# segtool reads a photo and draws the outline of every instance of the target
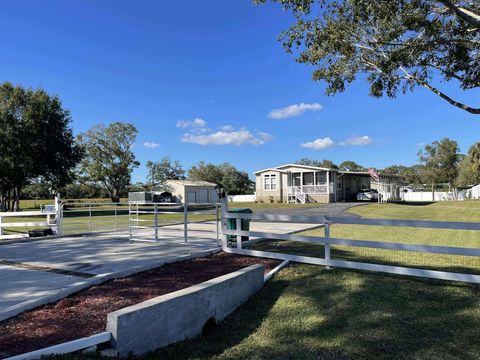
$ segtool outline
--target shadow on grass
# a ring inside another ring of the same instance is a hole
[[[390,201],[390,203],[398,205],[418,206],[426,206],[434,204],[436,202],[430,201]]]

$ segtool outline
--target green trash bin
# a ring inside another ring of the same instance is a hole
[[[229,213],[243,213],[252,214],[253,212],[251,209],[247,208],[233,208],[228,210]],[[237,230],[236,223],[237,223],[237,219],[231,218],[229,218],[227,222],[227,230]],[[249,231],[249,229],[250,219],[241,219],[241,230],[244,231]],[[237,237],[234,235],[227,235],[227,239],[230,241],[236,241]],[[242,241],[248,241],[249,237],[247,236],[242,236]]]

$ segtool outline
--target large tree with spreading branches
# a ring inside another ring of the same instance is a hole
[[[79,170],[80,174],[79,179],[82,184],[94,188],[106,190],[114,202],[118,202],[131,182],[131,174],[140,164],[136,159],[132,149],[137,135],[138,131],[133,124],[120,122],[113,122],[106,127],[102,125],[95,126],[86,132],[78,135],[78,141],[81,145],[86,155],[79,166]]]
[[[280,39],[288,52],[297,54],[297,62],[314,65],[313,79],[326,81],[328,95],[344,91],[347,85],[355,80],[359,74],[366,74],[370,87],[370,94],[376,97],[386,96],[394,97],[400,92],[404,93],[418,87],[426,88],[450,104],[473,114],[480,114],[479,104],[466,104],[440,88],[439,80],[456,82],[459,88],[465,90],[478,88],[480,84],[480,1],[462,0],[261,0],[255,0],[256,3],[272,2],[281,3],[286,11],[290,11],[296,17],[296,22],[280,35]]]
[[[83,155],[72,134],[70,112],[65,109],[57,96],[48,94],[44,89],[32,89],[6,82],[0,85],[0,211],[13,210],[19,210],[20,195],[24,187],[33,182],[39,182],[49,187],[57,188],[66,184],[73,178],[73,170]]]

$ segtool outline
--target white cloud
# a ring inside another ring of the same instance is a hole
[[[197,128],[202,128],[206,127],[207,123],[206,121],[200,118],[196,118],[192,120],[181,120],[177,121],[176,126],[179,128]]]
[[[317,111],[322,109],[322,105],[318,103],[302,103],[298,104],[294,104],[283,108],[271,110],[267,117],[274,119],[282,119],[297,116],[302,114],[307,111]]]
[[[237,130],[230,126],[224,126],[218,131],[205,134],[187,133],[182,136],[182,142],[193,143],[203,145],[233,145],[238,146],[246,144],[261,145],[268,141],[273,137],[269,134],[262,132],[253,133],[244,128]]]
[[[373,141],[370,137],[365,135],[366,136],[353,137],[346,140],[340,143],[340,145],[347,145],[360,146],[369,145],[373,143]]]
[[[143,143],[143,146],[147,148],[151,148],[151,149],[160,147],[160,144],[159,143],[151,142],[148,141]]]
[[[326,138],[320,138],[310,142],[303,143],[299,146],[306,148],[317,150],[325,149],[331,147],[335,145],[333,140],[329,137],[324,137]]]

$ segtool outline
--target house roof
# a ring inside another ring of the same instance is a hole
[[[276,168],[267,168],[265,169],[264,169],[254,172],[254,174],[257,174],[268,171],[274,171],[284,173],[286,173],[286,171]]]
[[[281,165],[276,168],[280,168],[293,167],[298,167],[303,168],[317,170],[323,170],[328,171],[333,170],[333,169],[322,167],[313,166],[297,164],[293,164],[289,163],[290,164]]]
[[[254,172],[254,174],[257,174],[268,171],[276,171],[284,173],[288,172],[285,170],[282,169],[284,168],[293,167],[297,167],[314,170],[318,170],[331,171],[332,169],[320,167],[311,166],[296,164],[285,164],[272,168],[268,168],[264,169]]]
[[[336,171],[340,174],[346,174],[359,175],[363,175],[370,176],[370,173],[365,171],[350,171],[342,170],[338,170]]]
[[[170,183],[184,186],[197,187],[215,187],[216,185],[215,183],[204,181],[198,180],[200,181],[192,180],[166,180],[167,183]]]

